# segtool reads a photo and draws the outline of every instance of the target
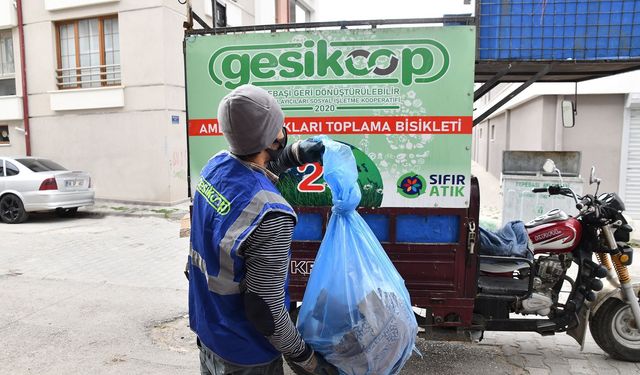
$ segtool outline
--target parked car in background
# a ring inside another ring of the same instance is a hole
[[[70,171],[51,160],[34,157],[20,157],[14,158],[0,157],[0,220],[11,224],[20,223],[26,220],[30,212],[54,210],[59,216],[74,216],[77,212],[78,208],[94,204],[94,192],[91,188],[91,179],[89,173],[78,171]]]

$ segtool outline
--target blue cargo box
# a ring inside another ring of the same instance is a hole
[[[640,1],[635,0],[478,0],[480,4],[478,12],[478,34],[479,60],[520,60],[525,61],[548,60],[619,60],[640,58]]]
[[[460,226],[459,215],[433,215],[411,214],[396,215],[395,224],[395,243],[423,244],[454,243],[458,241]],[[294,230],[293,241],[321,241],[323,236],[323,216],[319,213],[298,213],[298,222]],[[390,241],[391,222],[389,216],[384,214],[362,214],[363,218],[381,243],[386,243]]]

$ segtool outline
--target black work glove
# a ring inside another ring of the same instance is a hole
[[[270,161],[267,166],[267,169],[278,176],[289,169],[295,167],[301,166],[310,163],[321,162],[325,148],[320,140],[312,139],[305,140],[300,140],[292,144],[286,146],[279,154],[276,160]]]
[[[323,144],[320,140],[311,138],[301,141],[296,142],[292,145],[294,153],[299,163],[299,165],[303,165],[309,163],[315,163],[317,162],[322,163],[322,158],[325,150],[325,146]]]
[[[297,362],[291,362],[291,366],[297,367],[298,370],[311,375],[339,375],[339,370],[334,366],[326,361],[318,352],[312,351],[312,352],[308,359],[303,361]]]

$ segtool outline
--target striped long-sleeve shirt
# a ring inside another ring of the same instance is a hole
[[[288,357],[296,361],[306,360],[311,353],[311,349],[304,342],[290,318],[285,305],[285,286],[290,258],[289,252],[295,223],[293,216],[282,213],[271,213],[266,215],[260,224],[244,243],[241,252],[245,259],[246,273],[242,284],[244,293],[245,309],[248,318],[254,325],[270,342],[274,347]]]

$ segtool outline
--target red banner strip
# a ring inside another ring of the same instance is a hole
[[[298,135],[345,134],[379,134],[383,135],[392,134],[471,134],[473,125],[472,116],[356,116],[332,117],[285,117],[285,125],[289,134]],[[216,136],[223,135],[216,119],[194,119],[189,121],[189,136]]]

